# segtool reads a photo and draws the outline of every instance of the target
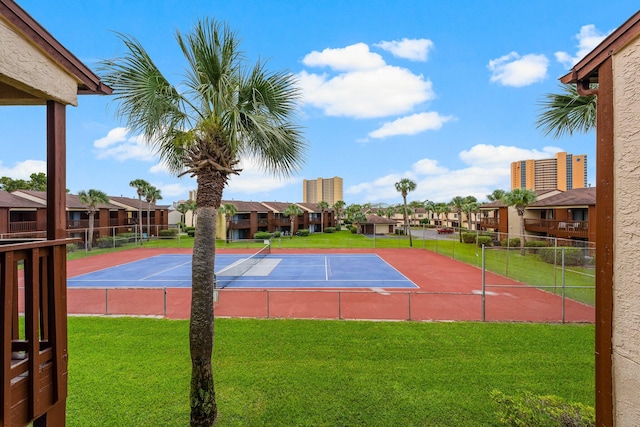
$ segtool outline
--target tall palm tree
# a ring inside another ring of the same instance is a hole
[[[430,224],[430,217],[432,212],[434,212],[435,203],[434,202],[427,199],[423,203],[424,206],[426,211],[428,223]]]
[[[520,218],[521,239],[520,240],[520,255],[523,256],[525,255],[524,245],[525,241],[525,227],[524,216],[526,207],[537,200],[537,196],[535,192],[531,190],[521,188],[517,188],[505,194],[502,200],[505,205],[510,206],[514,206]]]
[[[476,214],[479,210],[479,205],[477,199],[473,196],[468,196],[465,198],[465,202],[462,207],[462,208],[466,215],[467,219],[468,229],[472,231],[472,214]]]
[[[217,411],[211,361],[214,335],[213,293],[216,220],[224,189],[230,177],[241,172],[237,165],[243,157],[259,161],[264,170],[285,178],[301,167],[306,146],[300,129],[294,122],[300,94],[294,76],[287,72],[269,72],[261,61],[250,67],[240,51],[238,38],[227,25],[212,19],[204,19],[197,22],[189,34],[176,33],[176,40],[187,62],[183,81],[174,86],[161,72],[136,38],[121,34],[117,35],[126,48],[123,56],[102,63],[103,81],[114,89],[115,100],[119,102],[117,114],[124,119],[131,132],[140,132],[157,152],[168,169],[180,176],[187,174],[197,179],[197,221],[192,264],[192,296],[189,338],[192,367],[191,384],[191,426],[210,426],[215,422]]]
[[[438,218],[440,221],[440,226],[443,227],[447,227],[447,216],[450,211],[451,211],[451,207],[447,203],[441,202],[437,202],[434,207],[434,210],[438,216]],[[444,222],[441,216],[442,215],[444,215]]]
[[[335,212],[335,219],[338,230],[341,224],[342,215],[344,211],[346,204],[343,200],[339,200],[334,203],[333,208]]]
[[[454,196],[449,203],[452,211],[458,215],[459,241],[462,242],[462,218],[463,206],[465,202],[465,198],[461,196]]]
[[[235,205],[231,203],[226,203],[220,207],[220,211],[225,217],[227,228],[227,244],[231,239],[231,221],[233,217],[237,212],[237,209]]]
[[[191,211],[192,212],[191,219],[191,227],[193,227],[195,223],[196,216],[197,210],[197,201],[191,199],[183,203],[186,205],[187,211],[187,212]],[[185,219],[186,221],[186,216]]]
[[[151,204],[155,204],[157,201],[162,199],[161,190],[150,184],[145,191],[145,200],[147,203],[147,233],[148,239],[151,234],[150,221],[150,212]]]
[[[108,203],[108,198],[107,194],[99,190],[91,189],[87,191],[82,190],[78,194],[79,201],[88,208],[89,224],[89,228],[87,242],[86,241],[88,251],[92,250],[93,237],[95,213],[98,211],[98,205]]]
[[[541,107],[541,112],[538,116],[536,122],[537,128],[541,129],[546,136],[551,134],[555,139],[567,134],[572,136],[574,132],[585,133],[596,127],[596,111],[597,99],[596,95],[590,95],[582,96],[578,94],[576,85],[570,84],[560,85],[561,93],[549,93],[545,95],[543,100],[538,103]],[[592,87],[597,87],[597,85],[592,85]]]
[[[415,190],[417,186],[415,182],[407,178],[404,178],[397,182],[395,184],[396,191],[400,192],[403,198],[404,212],[404,222],[405,234],[408,234],[409,236],[410,247],[412,247],[412,237],[409,229],[408,222],[408,218],[407,203],[406,198],[408,193]]]
[[[176,210],[180,213],[181,213],[181,222],[184,223],[186,222],[186,212],[190,211],[189,210],[189,207],[187,203],[185,202],[181,203],[180,203],[176,206]]]
[[[303,212],[302,209],[298,206],[294,204],[290,204],[284,211],[283,213],[284,215],[289,217],[290,221],[290,239],[291,239],[294,232],[295,220],[300,214],[301,216]]]
[[[321,211],[321,232],[324,232],[324,213],[327,208],[328,210],[329,205],[328,203],[324,201],[319,201],[321,202],[318,202],[317,206]]]
[[[129,182],[130,187],[135,188],[139,199],[138,216],[137,222],[138,224],[138,233],[141,240],[142,238],[142,198],[145,194],[146,190],[150,184],[146,180],[140,179],[136,179]]]

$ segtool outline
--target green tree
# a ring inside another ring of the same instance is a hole
[[[448,203],[441,202],[439,202],[434,205],[434,211],[438,216],[439,221],[440,219],[440,226],[443,227],[447,227],[447,216],[450,211],[451,213],[451,208]],[[443,217],[440,216],[442,215]],[[443,219],[444,216],[444,221]]]
[[[583,96],[579,94],[575,85],[571,84],[565,84],[560,86],[560,93],[549,93],[545,94],[544,99],[540,101],[541,111],[536,120],[536,127],[542,130],[545,136],[551,135],[555,138],[559,138],[566,134],[572,135],[576,132],[581,133],[586,133],[596,127],[596,111],[597,99],[596,95],[589,95]],[[592,85],[593,89],[598,85]]]
[[[150,220],[150,211],[151,205],[156,203],[157,201],[162,199],[161,190],[150,184],[145,190],[145,200],[147,203],[148,210],[147,219],[147,235],[149,236],[151,235]]]
[[[465,198],[461,196],[455,196],[449,203],[451,210],[458,215],[459,242],[462,242],[462,217],[463,207],[465,203]]]
[[[290,204],[285,210],[283,213],[284,215],[289,217],[290,221],[290,239],[291,239],[294,233],[295,225],[295,221],[297,217],[303,213],[302,209],[298,206],[294,204]]]
[[[339,226],[341,225],[342,216],[346,205],[345,201],[339,200],[334,203],[333,208],[335,212],[335,217],[336,225]]]
[[[236,206],[230,203],[226,203],[220,207],[221,213],[225,216],[227,232],[227,242],[231,241],[230,231],[231,233],[231,221],[233,217],[237,212]]]
[[[324,212],[328,209],[329,205],[328,203],[324,201],[319,201],[321,202],[318,202],[317,206],[321,211],[321,232],[324,232]]]
[[[28,182],[29,190],[38,191],[47,191],[47,175],[43,172],[39,172],[37,173],[32,173]]]
[[[119,104],[117,114],[125,119],[130,130],[142,133],[159,154],[168,168],[179,176],[187,174],[197,179],[197,221],[192,264],[192,299],[189,337],[192,366],[190,396],[191,426],[210,426],[216,421],[217,411],[211,359],[214,337],[213,293],[216,219],[224,188],[232,175],[239,174],[238,164],[242,158],[256,158],[267,172],[286,177],[300,168],[306,146],[300,129],[293,121],[298,108],[299,91],[294,76],[288,72],[269,72],[261,61],[250,67],[240,51],[237,36],[228,26],[212,19],[203,19],[196,23],[190,34],[176,33],[176,39],[187,63],[183,82],[174,86],[160,71],[140,43],[134,37],[119,35],[126,48],[125,55],[103,63],[103,81],[114,89],[114,95]]]
[[[525,226],[524,215],[527,206],[533,203],[537,200],[537,196],[535,192],[531,190],[521,188],[517,188],[505,194],[502,200],[505,205],[512,206],[516,209],[517,213],[520,218],[521,239],[520,240],[520,253],[523,257],[525,254],[524,246],[525,240]]]
[[[430,219],[431,215],[434,211],[435,206],[435,202],[431,201],[427,199],[423,202],[424,208],[425,208],[428,222],[430,225]]]
[[[472,231],[472,215],[479,211],[479,205],[477,199],[473,196],[467,196],[463,205],[462,209],[465,213],[467,217],[468,229]]]
[[[89,226],[88,234],[86,243],[88,251],[92,250],[93,239],[94,223],[95,215],[98,210],[98,205],[108,203],[109,200],[107,194],[99,190],[91,189],[87,191],[82,190],[78,194],[79,201],[88,208]]]
[[[138,234],[142,240],[142,198],[145,194],[147,189],[150,185],[146,180],[140,179],[136,179],[129,182],[129,186],[135,188],[139,199],[138,216],[137,222],[138,224]]]
[[[408,211],[406,198],[408,193],[415,190],[417,186],[415,182],[407,178],[404,178],[397,182],[395,184],[396,191],[400,192],[403,198],[403,203],[404,209],[403,213],[405,234],[408,234],[409,236],[410,247],[412,247],[412,238],[408,223]]]
[[[498,201],[502,200],[502,199],[506,193],[506,191],[501,189],[494,189],[491,194],[489,194],[486,196],[489,201]]]
[[[29,189],[29,185],[27,181],[20,179],[14,179],[5,176],[0,178],[0,189],[8,192],[12,192],[20,189],[27,190]]]
[[[187,213],[189,211],[189,207],[187,203],[185,202],[181,203],[180,203],[176,206],[176,210],[180,213],[181,213],[181,222],[184,223],[186,222],[186,211]]]
[[[192,212],[191,219],[191,227],[194,227],[195,221],[196,218],[198,205],[196,200],[192,200],[190,199],[184,203],[187,208],[187,212],[191,211]]]

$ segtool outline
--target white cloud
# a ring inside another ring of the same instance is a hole
[[[537,54],[529,54],[521,56],[516,52],[512,52],[507,55],[489,61],[488,67],[492,74],[490,80],[492,82],[496,82],[504,86],[519,87],[527,86],[541,81],[545,79],[547,75],[547,69],[549,65],[549,61],[545,55]]]
[[[482,201],[486,201],[486,195],[498,188],[510,190],[510,164],[514,161],[530,159],[552,158],[554,154],[562,149],[555,147],[545,147],[541,150],[533,149],[525,149],[513,146],[479,144],[459,153],[459,157],[468,166],[457,169],[449,169],[440,165],[437,160],[426,158],[421,159],[411,165],[409,170],[402,172],[385,175],[370,182],[366,182],[351,186],[345,189],[345,193],[359,200],[365,200],[369,202],[382,202],[401,201],[401,196],[395,189],[394,183],[403,178],[412,179],[417,185],[416,190],[409,194],[408,200],[430,200],[438,202],[449,202],[453,197],[471,195]]]
[[[369,133],[369,137],[374,138],[384,138],[397,135],[413,135],[430,130],[438,130],[447,122],[454,118],[451,116],[443,116],[436,112],[423,112],[400,118],[393,121],[384,123],[382,127]]]
[[[556,59],[565,66],[565,68],[570,69],[587,54],[591,51],[601,42],[606,38],[607,34],[603,34],[592,24],[582,26],[579,33],[574,36],[578,41],[576,54],[572,57],[569,53],[562,51],[555,52]]]
[[[162,200],[157,203],[162,204],[169,204],[171,203],[167,200],[172,197],[180,196],[195,188],[193,184],[189,185],[185,185],[180,183],[167,184],[154,182],[153,185],[161,190]]]
[[[15,163],[13,167],[4,166],[1,160],[0,163],[0,176],[5,176],[14,179],[18,179],[29,180],[31,174],[41,172],[46,173],[47,169],[46,162],[39,160],[27,160]]]
[[[434,45],[432,41],[428,39],[410,39],[404,38],[399,41],[383,41],[375,45],[375,46],[387,51],[391,52],[394,56],[415,61],[419,61],[423,62],[427,61],[429,52],[433,47]]]
[[[358,43],[344,48],[326,49],[321,52],[315,51],[305,56],[302,62],[308,67],[329,67],[330,71],[322,73],[313,73],[303,69],[298,75],[298,82],[303,94],[302,101],[306,104],[321,109],[326,115],[359,118],[374,118],[405,114],[412,111],[417,105],[435,98],[431,81],[427,78],[408,69],[387,64],[379,54],[371,52],[366,44]]]
[[[475,165],[485,167],[498,167],[506,165],[509,166],[511,162],[527,159],[536,159],[553,158],[555,153],[562,151],[561,148],[549,146],[545,147],[541,150],[533,149],[526,149],[514,146],[479,144],[468,150],[464,150],[459,153],[459,158],[465,163],[469,165]]]
[[[285,178],[275,177],[263,171],[258,162],[252,159],[243,159],[238,166],[242,170],[239,175],[232,175],[229,180],[225,190],[235,193],[243,193],[248,195],[253,194],[258,194],[279,189],[292,184],[302,183],[300,178]]]
[[[94,141],[94,147],[99,148],[104,148],[124,141],[125,143],[128,131],[125,127],[117,127],[109,131],[105,137],[98,139]]]
[[[329,116],[343,116],[355,118],[374,118],[402,114],[410,111],[416,106],[435,97],[431,81],[425,80],[423,76],[414,74],[406,69],[387,65],[378,69],[356,71],[333,76],[313,74],[303,71],[297,76],[303,93],[303,102],[321,109]]]
[[[362,43],[358,43],[344,48],[326,48],[322,52],[314,51],[306,55],[301,62],[309,67],[329,67],[334,70],[339,71],[369,70],[384,67],[386,64],[380,55],[376,53],[370,52],[368,45]]]
[[[142,135],[129,136],[128,129],[119,127],[109,131],[105,137],[95,140],[93,144],[97,154],[97,158],[101,159],[108,158],[114,158],[119,161],[131,160],[152,161],[156,158],[154,151],[149,146]]]

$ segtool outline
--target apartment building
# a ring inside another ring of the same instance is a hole
[[[511,189],[524,188],[536,191],[551,190],[559,190],[564,191],[579,188],[583,188],[587,187],[587,154],[576,155],[563,152],[557,152],[554,158],[548,159],[533,160],[533,159],[517,161],[511,163]]]
[[[303,180],[303,203],[317,203],[324,200],[331,207],[336,202],[343,199],[343,179],[337,176],[332,178],[318,178],[314,180]]]

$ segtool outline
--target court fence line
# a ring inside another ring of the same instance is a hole
[[[276,319],[284,318],[313,319],[401,321],[464,321],[497,322],[510,321],[560,323],[594,323],[594,307],[569,299],[564,293],[561,297],[524,285],[493,285],[486,286],[486,291],[459,292],[413,291],[388,290],[382,291],[330,289],[239,289],[227,288],[215,290],[214,314],[219,317],[255,318]],[[146,316],[179,319],[188,319],[191,288],[72,288],[68,289],[68,315]],[[537,293],[533,299],[533,305],[527,297],[532,291]],[[516,300],[512,297],[520,292],[524,293],[524,298]]]

